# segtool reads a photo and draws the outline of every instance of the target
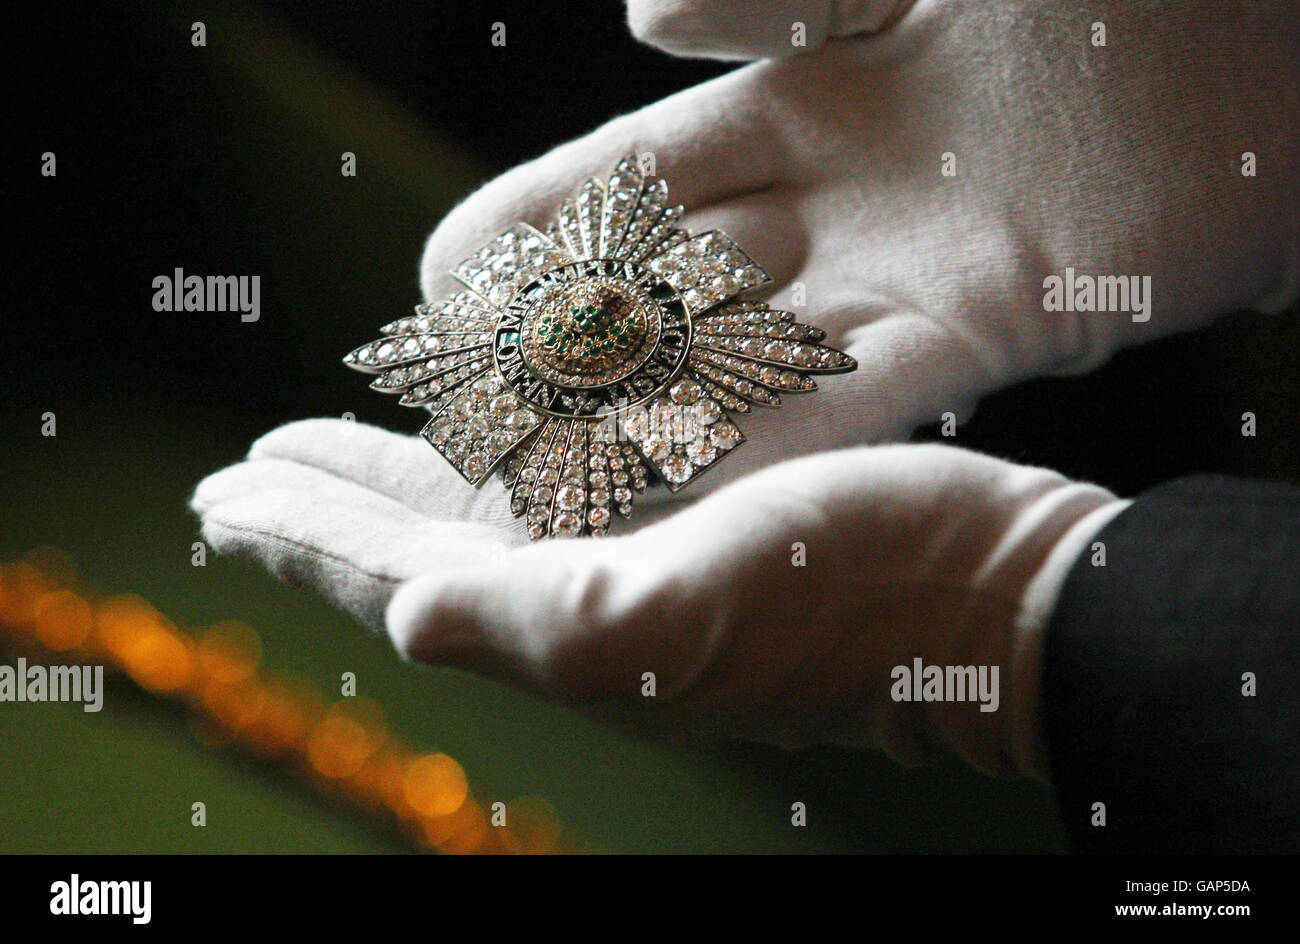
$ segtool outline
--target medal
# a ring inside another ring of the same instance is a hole
[[[778,407],[783,394],[816,390],[810,374],[852,371],[857,362],[822,343],[824,332],[745,296],[772,283],[768,275],[724,232],[691,234],[678,225],[683,207],[668,207],[666,181],[643,175],[633,154],[622,160],[605,183],[592,179],[562,205],[544,232],[522,221],[458,265],[453,274],[466,288],[443,302],[419,305],[413,315],[381,327],[382,337],[347,354],[345,365],[376,376],[370,387],[433,414],[420,434],[474,487],[498,472],[510,493],[512,513],[524,517],[530,537],[604,535],[615,515],[630,516],[634,496],[656,480],[674,492],[685,487],[745,441],[733,417],[759,406]]]

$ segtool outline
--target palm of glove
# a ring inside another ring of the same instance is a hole
[[[494,487],[472,488],[423,440],[344,420],[320,419],[287,424],[254,442],[246,461],[211,475],[198,486],[191,504],[203,519],[204,536],[221,552],[259,560],[276,575],[294,584],[313,586],[371,628],[382,628],[386,604],[399,584],[428,571],[491,565],[528,540],[522,522],[509,512],[509,493]],[[626,527],[630,530],[655,520],[678,503],[655,490]]]
[[[688,736],[745,736],[783,744],[879,744],[901,759],[917,761],[945,742],[987,769],[1007,769],[1012,712],[984,716],[967,706],[900,706],[889,699],[890,670],[919,656],[929,663],[1013,666],[1023,592],[1061,536],[1083,516],[1113,501],[1106,491],[960,450],[934,446],[876,447],[810,457],[767,469],[698,502],[665,502],[645,508],[637,531],[598,540],[551,540],[532,547],[499,499],[459,483],[423,442],[347,421],[317,420],[286,425],[255,443],[249,460],[204,480],[193,499],[207,538],[218,551],[256,559],[288,582],[311,585],[372,626],[386,622],[397,647],[416,660],[467,667],[571,701],[594,713]]]

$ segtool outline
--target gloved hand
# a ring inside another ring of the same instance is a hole
[[[745,419],[746,447],[691,486],[696,495],[769,463],[823,449],[900,437],[950,411],[963,419],[980,396],[1010,383],[1046,373],[1089,369],[1124,345],[1198,327],[1217,315],[1248,306],[1277,309],[1295,298],[1300,256],[1300,153],[1294,130],[1300,121],[1300,20],[1288,2],[1197,0],[1162,5],[1110,1],[1080,5],[1049,0],[893,2],[878,0],[632,0],[632,28],[671,51],[732,55],[790,52],[791,21],[808,24],[810,47],[842,32],[881,31],[834,40],[807,54],[755,63],[621,118],[491,182],[449,214],[428,241],[422,265],[423,292],[434,300],[454,289],[446,270],[519,218],[542,225],[584,177],[604,175],[626,151],[651,152],[693,232],[717,226],[732,235],[777,281],[773,303],[828,331],[828,342],[856,357],[859,371],[825,382],[821,392]],[[1045,278],[1076,275],[1151,277],[1150,320],[1136,323],[1126,312],[1044,311]],[[1242,176],[1242,154],[1254,152],[1258,176]],[[1106,46],[1092,46],[1095,21],[1106,24]],[[954,160],[955,176],[944,176],[945,153]]]
[[[464,667],[569,701],[595,714],[685,736],[734,736],[785,744],[878,745],[902,761],[920,761],[944,746],[987,771],[1046,773],[1036,727],[1039,638],[1067,570],[1101,526],[1127,505],[1103,489],[944,445],[896,445],[832,452],[772,466],[673,514],[664,504],[643,517],[640,531],[598,540],[550,540],[526,547],[520,530],[502,528],[505,512],[470,489],[414,490],[408,484],[443,466],[421,441],[347,421],[313,420],[283,426],[255,443],[248,461],[206,478],[193,497],[206,538],[216,550],[258,560],[284,579],[309,585],[374,625],[387,609],[387,629],[399,649],[417,661]],[[892,670],[920,658],[927,665],[1000,666],[999,710],[982,711],[973,703],[898,702],[891,699]],[[642,694],[652,672],[656,694]]]

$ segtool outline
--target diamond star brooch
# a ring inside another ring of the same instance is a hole
[[[474,487],[499,470],[516,516],[524,516],[530,537],[603,535],[615,515],[630,516],[634,496],[656,479],[677,492],[745,441],[731,414],[749,413],[753,405],[778,407],[781,395],[817,389],[809,374],[847,372],[857,367],[852,357],[821,344],[825,332],[795,321],[794,315],[742,298],[772,280],[733,240],[719,230],[692,235],[677,225],[684,208],[668,206],[666,181],[642,173],[634,154],[621,160],[606,183],[590,179],[543,232],[521,221],[457,266],[453,274],[467,289],[380,328],[383,336],[347,354],[345,365],[376,376],[370,387],[433,414],[421,434]]]

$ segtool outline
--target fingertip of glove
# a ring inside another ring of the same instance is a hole
[[[213,507],[213,501],[211,497],[209,481],[213,476],[208,476],[197,484],[188,501],[188,507],[191,512],[201,518]]]
[[[663,49],[666,43],[671,43],[673,36],[680,31],[680,24],[690,8],[679,0],[629,0],[627,7],[627,25],[634,38],[648,45]]]
[[[210,513],[215,507],[232,500],[274,489],[304,491],[316,486],[316,471],[286,460],[258,457],[234,464],[211,474],[197,484],[189,506],[202,516]]]
[[[414,661],[411,653],[410,646],[417,615],[416,597],[411,588],[412,584],[417,583],[420,578],[416,578],[398,588],[390,599],[385,612],[385,625],[389,636],[397,652],[407,661]]]
[[[629,0],[627,20],[628,27],[633,36],[644,43],[678,57],[739,60],[786,56],[820,46],[825,38],[833,4],[831,0],[806,0],[793,4],[757,4],[750,0]],[[805,35],[803,46],[792,43],[792,27],[797,23],[804,25]]]
[[[443,593],[447,581],[444,574],[435,573],[416,577],[402,584],[394,593],[388,602],[384,616],[384,625],[397,652],[408,662],[432,662],[437,660],[439,648],[436,631]]]
[[[675,56],[688,57],[709,56],[718,52],[710,43],[710,36],[716,42],[718,33],[713,22],[721,5],[715,3],[711,5],[685,0],[630,0],[627,13],[627,24],[630,32],[640,42]]]
[[[201,518],[205,518],[221,503],[246,491],[243,483],[247,479],[250,463],[245,461],[221,469],[207,476],[196,485],[189,501],[189,508]]]

